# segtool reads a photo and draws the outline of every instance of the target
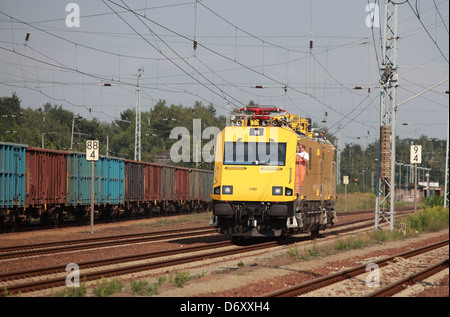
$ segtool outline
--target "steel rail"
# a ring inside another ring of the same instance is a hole
[[[74,250],[80,250],[88,248],[103,247],[111,246],[130,243],[135,243],[155,241],[164,239],[177,238],[185,236],[191,236],[196,234],[209,233],[215,233],[214,229],[207,227],[196,227],[198,228],[179,229],[175,230],[125,235],[119,236],[101,237],[92,239],[76,240],[72,240],[39,244],[35,244],[11,247],[0,249],[0,260],[17,257],[37,255]]]
[[[187,256],[182,258],[165,260],[149,263],[145,263],[137,265],[131,265],[120,268],[103,270],[80,275],[84,277],[88,280],[93,280],[97,278],[115,276],[128,273],[153,269],[163,267],[173,266],[178,264],[191,262],[199,260],[210,259],[234,254],[243,253],[269,248],[282,245],[288,245],[296,242],[296,239],[290,243],[286,242],[281,243],[277,241],[272,241],[255,245],[237,247],[236,249],[215,251],[211,253]],[[156,251],[142,254],[96,260],[78,263],[80,270],[102,265],[107,265],[140,260],[160,257],[223,247],[234,245],[229,241],[219,242],[206,245],[189,247],[181,249],[176,248],[162,251]],[[66,273],[66,265],[56,265],[54,266],[36,268],[20,271],[13,271],[0,273],[0,281],[7,281],[13,279],[19,279],[47,274],[60,273]],[[25,292],[59,286],[65,286],[65,277],[63,278],[54,278],[26,283],[6,286],[7,293]],[[356,230],[366,227],[371,227],[372,223],[351,228],[343,229],[340,231],[345,232],[351,229]],[[335,233],[328,233],[331,235],[337,234]],[[313,239],[309,235],[308,239]]]
[[[105,258],[77,263],[80,269],[86,269],[100,266],[124,263],[124,262],[137,261],[156,258],[165,256],[176,255],[182,253],[192,252],[233,245],[228,241],[223,242],[219,242],[206,245],[187,247],[182,249],[176,248],[159,251],[155,251],[133,255]],[[0,273],[0,281],[6,281],[16,279],[21,279],[43,275],[48,274],[64,273],[67,265],[63,265],[58,265],[41,267],[24,270],[11,271]]]
[[[148,270],[158,269],[157,268],[173,266],[186,263],[226,256],[269,248],[279,244],[275,241],[268,242],[256,245],[239,248],[215,251],[205,254],[199,254],[191,255],[174,259],[166,259],[155,262],[130,265],[122,267],[101,270],[80,275],[84,280],[89,281],[105,277],[110,277]],[[52,287],[66,286],[66,276],[62,277],[59,277],[8,286],[6,288],[6,292],[9,294],[14,294],[20,292],[27,292],[39,290]],[[191,252],[195,249],[199,251],[203,249],[217,248],[221,245],[223,247],[232,244],[229,242],[222,242],[206,246],[189,247]]]
[[[160,251],[155,251],[134,255],[130,255],[118,257],[104,258],[105,259],[87,261],[79,263],[79,267],[85,269],[104,265],[115,264],[146,259],[156,258],[164,256],[173,255],[201,250],[205,250],[209,248],[216,248],[224,246],[232,246],[231,241],[225,241],[206,245],[189,247],[181,249],[177,248]],[[21,279],[47,274],[52,274],[65,272],[66,265],[55,265],[49,266],[21,270],[11,271],[0,273],[0,282],[5,281]],[[364,228],[372,227],[372,224],[365,224],[354,227],[342,229],[337,232],[344,233],[353,230],[358,230]],[[286,244],[287,245],[298,242],[298,239],[293,238],[278,242],[274,241],[270,242],[271,243]],[[323,237],[336,235],[336,232],[331,232],[322,234]],[[311,239],[313,238],[309,236],[301,238]]]
[[[389,297],[401,291],[408,285],[414,285],[417,281],[421,281],[449,267],[449,258],[444,260],[434,264],[422,270],[397,281],[366,295],[365,297]]]
[[[286,297],[295,296],[315,290],[323,287],[358,275],[366,272],[367,264],[363,264],[351,268],[328,275],[302,283],[262,295],[262,297]],[[391,261],[397,257],[409,258],[422,253],[428,252],[437,248],[439,248],[449,244],[449,239],[430,245],[404,252],[372,262],[381,267],[387,265],[389,261]]]

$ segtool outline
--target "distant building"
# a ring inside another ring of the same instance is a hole
[[[423,197],[431,197],[435,195],[443,196],[444,192],[444,188],[439,186],[439,182],[429,182],[429,187],[427,186],[427,182],[418,182],[417,188],[416,201],[421,201]],[[395,193],[396,193],[396,200],[406,202],[414,202],[414,183],[401,183],[403,184],[397,185]]]

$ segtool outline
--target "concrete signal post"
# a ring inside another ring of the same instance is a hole
[[[94,200],[95,196],[94,185],[94,179],[95,175],[94,171],[95,161],[99,161],[99,141],[97,140],[87,140],[86,143],[86,159],[87,161],[91,161],[91,201],[90,224],[90,228],[91,234],[93,234],[94,218]]]
[[[346,213],[347,209],[347,186],[349,182],[349,176],[343,176],[343,183],[345,186],[345,200],[344,205],[345,203],[345,210],[344,210]]]
[[[421,160],[422,146],[420,145],[411,145],[410,150],[410,163],[415,165],[414,166],[415,173],[414,182],[414,213],[418,212],[417,211],[417,164],[421,164]]]

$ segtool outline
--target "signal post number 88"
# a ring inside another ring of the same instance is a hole
[[[89,161],[98,161],[99,159],[99,141],[97,140],[87,140],[86,143],[86,160]]]

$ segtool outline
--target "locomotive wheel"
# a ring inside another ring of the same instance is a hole
[[[233,236],[232,235],[231,240],[232,243],[237,245],[242,243],[244,241],[244,237],[242,236]]]

